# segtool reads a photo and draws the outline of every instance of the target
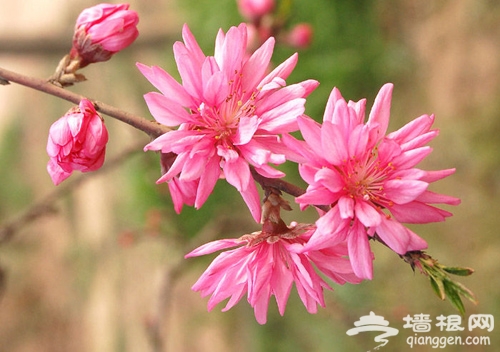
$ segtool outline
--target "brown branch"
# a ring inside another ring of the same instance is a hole
[[[285,181],[281,179],[268,178],[261,175],[253,168],[251,168],[251,172],[253,179],[261,185],[264,190],[269,187],[274,188],[291,195],[297,197],[305,193],[305,190],[297,186]]]
[[[86,97],[57,86],[45,80],[16,73],[0,67],[0,83],[5,84],[8,82],[13,82],[60,98],[66,100],[75,104],[79,104],[82,99],[87,99],[93,102],[97,111],[101,112],[111,117],[121,121],[146,133],[152,137],[157,137],[171,130],[168,127],[142,117],[119,109],[115,107]]]
[[[261,175],[252,167],[250,168],[252,176],[257,183],[259,183],[264,190],[271,188],[275,189],[293,196],[298,197],[306,192],[304,189],[281,179],[269,178],[265,177]],[[329,211],[330,207],[326,205],[314,205],[315,207],[324,211]]]
[[[0,245],[7,242],[24,226],[44,216],[58,212],[54,204],[56,201],[73,190],[79,185],[90,178],[84,175],[80,175],[67,180],[62,184],[57,187],[51,192],[41,199],[33,204],[22,213],[9,221],[6,221],[0,228]],[[92,173],[93,174],[100,174],[108,171],[118,166],[132,154],[140,150],[141,150],[142,142],[141,145],[131,147],[113,158],[107,161],[102,168]]]
[[[179,280],[185,274],[187,270],[193,268],[194,261],[186,261],[183,256],[178,258],[165,268],[162,276],[156,309],[154,314],[148,322],[146,326],[147,332],[154,352],[164,352],[168,350],[167,345],[167,339],[170,337],[172,309],[174,301],[174,290],[175,286]],[[215,240],[223,230],[223,226],[227,219],[224,215],[214,218],[210,221],[201,229],[197,233],[193,238],[187,239],[182,236],[178,236],[184,243],[180,243],[181,253],[186,253],[202,244]]]

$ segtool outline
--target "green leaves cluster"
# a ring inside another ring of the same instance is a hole
[[[462,284],[452,279],[449,275],[465,276],[469,276],[475,271],[470,268],[445,266],[422,251],[413,251],[405,254],[402,258],[411,265],[412,269],[416,267],[425,275],[429,277],[431,286],[438,297],[442,300],[447,299],[462,316],[465,314],[465,308],[461,296],[476,304],[478,303],[474,293]]]

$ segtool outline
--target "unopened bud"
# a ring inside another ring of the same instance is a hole
[[[292,30],[287,34],[286,39],[287,44],[296,48],[303,49],[309,47],[312,41],[313,33],[313,29],[310,24],[305,23],[301,23],[292,28]]]
[[[275,4],[274,0],[238,0],[238,7],[241,14],[247,19],[252,20],[263,17],[265,15],[271,13],[274,9]]]
[[[77,19],[73,41],[73,46],[70,53],[71,58],[80,58],[80,68],[92,63],[109,60],[113,54],[126,48],[137,38],[138,34],[137,26],[139,19],[137,13],[129,9],[129,4],[100,4],[83,10]]]

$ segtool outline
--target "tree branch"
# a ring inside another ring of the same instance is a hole
[[[73,177],[54,189],[54,190],[38,201],[29,206],[25,211],[9,221],[5,221],[0,228],[0,245],[1,245],[7,242],[24,226],[44,216],[57,212],[57,209],[54,203],[62,197],[75,189],[79,185],[90,178],[83,175],[73,175]],[[131,155],[138,152],[140,150],[140,146],[133,146],[112,158],[105,163],[102,168],[93,172],[92,175],[97,175],[108,171],[120,165]]]
[[[298,197],[307,192],[303,189],[282,179],[268,178],[261,175],[252,167],[250,169],[253,179],[258,183],[259,183],[264,190],[267,188],[273,188],[293,196],[294,197]],[[328,211],[331,207],[327,205],[314,205],[315,207],[324,211]]]
[[[13,82],[60,98],[66,100],[75,104],[79,104],[82,99],[87,99],[93,102],[97,111],[101,112],[111,117],[121,121],[146,133],[152,137],[157,137],[169,131],[168,127],[142,117],[119,109],[115,107],[86,97],[57,86],[45,80],[16,73],[0,67],[0,83],[4,85]]]

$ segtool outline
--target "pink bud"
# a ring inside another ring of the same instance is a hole
[[[309,47],[312,41],[313,29],[310,24],[305,23],[301,23],[293,27],[291,31],[287,35],[286,40],[288,44],[296,48],[301,48],[301,49]]]
[[[73,46],[70,53],[71,57],[75,57],[79,56],[81,59],[80,68],[92,63],[109,60],[113,54],[129,46],[138,36],[137,24],[139,20],[138,15],[135,11],[129,9],[129,4],[100,4],[83,10],[77,19],[73,39]]]
[[[96,111],[92,103],[88,99],[83,99],[80,103],[78,107],[73,107],[62,117],[53,124],[50,129],[47,146],[47,152],[50,158],[47,167],[48,172],[51,177],[54,184],[57,185],[69,177],[74,170],[78,170],[82,172],[94,171],[100,168],[103,164],[105,156],[105,149],[108,138],[108,133],[103,121]]]
[[[249,19],[254,19],[259,18],[273,11],[275,4],[274,0],[237,0],[239,9],[241,14],[245,17]]]

